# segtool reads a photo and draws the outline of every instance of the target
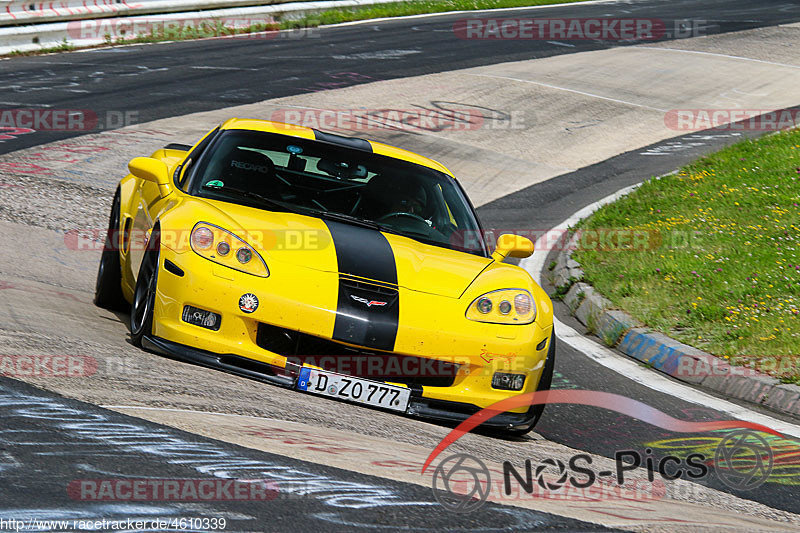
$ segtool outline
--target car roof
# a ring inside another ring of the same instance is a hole
[[[258,119],[251,119],[231,118],[221,125],[220,129],[233,129],[265,132],[321,141],[336,144],[353,149],[359,149],[428,167],[454,177],[451,171],[439,162],[410,151],[375,141],[364,139],[333,134],[302,126]]]

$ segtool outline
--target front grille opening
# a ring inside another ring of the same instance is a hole
[[[389,296],[396,296],[398,293],[398,289],[394,286],[388,284],[376,282],[369,282],[346,276],[340,276],[340,282],[342,286],[361,291],[367,291],[376,295]]]
[[[426,397],[425,401],[430,409],[440,411],[449,415],[453,413],[460,413],[466,415],[472,415],[480,411],[481,408],[473,405],[443,401],[440,400],[428,399]]]
[[[453,385],[460,366],[451,362],[353,347],[327,339],[259,322],[256,342],[259,347],[286,357],[290,363],[313,365],[331,371],[377,381],[386,381],[413,386],[448,387]]]

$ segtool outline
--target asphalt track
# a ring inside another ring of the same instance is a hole
[[[1,490],[3,518],[25,519],[25,530],[48,530],[48,520],[69,520],[67,530],[82,529],[79,521],[105,520],[107,524],[143,521],[146,527],[134,529],[140,531],[187,530],[179,527],[153,527],[153,520],[167,521],[201,517],[227,520],[225,531],[336,531],[379,527],[386,531],[472,531],[510,529],[607,531],[603,527],[550,514],[487,503],[478,515],[431,512],[438,504],[431,501],[431,489],[295,460],[207,439],[50,394],[4,378],[0,382],[0,403],[3,407],[2,449],[13,451],[0,462],[4,482]],[[104,500],[96,484],[82,491],[80,483],[92,480],[149,480],[205,480],[216,479],[263,481],[264,493],[247,491],[241,499],[226,495],[223,488],[219,492],[221,501],[155,502]],[[189,530],[212,530],[208,526]],[[111,525],[97,529],[114,529]]]
[[[136,109],[138,122],[255,102],[271,98],[344,87],[357,84],[520,60],[552,56],[638,43],[591,40],[557,43],[534,40],[468,40],[453,38],[453,23],[468,17],[487,17],[486,13],[450,15],[323,28],[307,37],[282,37],[270,39],[221,39],[113,48],[76,53],[17,58],[0,63],[0,105],[5,107],[42,106],[63,109],[90,109],[103,121],[111,120],[106,113]],[[744,0],[637,0],[584,5],[579,4],[536,10],[536,16],[589,18],[606,16],[661,19],[668,33],[674,34],[677,27],[695,24],[699,33],[709,35],[800,21],[796,3],[784,0],[752,1]],[[0,154],[86,132],[40,132],[35,136],[21,136],[0,145]],[[501,17],[530,16],[530,10],[503,10]]]
[[[49,105],[60,108],[92,108],[100,114],[108,110],[142,109],[141,121],[363,82],[606,47],[609,43],[585,42],[570,48],[544,43],[503,41],[473,49],[470,42],[441,38],[459,16],[323,29],[315,48],[336,50],[331,54],[309,54],[307,42],[278,40],[262,43],[221,40],[124,48],[65,55],[15,59],[1,63],[4,106]],[[666,173],[702,154],[731,142],[728,134],[692,135],[628,153],[528,188],[480,207],[479,214],[486,227],[511,227],[521,224],[541,228],[550,227],[581,207],[648,176]],[[38,508],[45,517],[66,505],[63,480],[76,478],[75,461],[69,462],[35,452],[18,454],[19,444],[11,436],[30,431],[41,434],[33,442],[67,442],[74,439],[47,420],[3,416],[3,449],[14,450],[15,459],[2,465],[4,475],[14,475],[14,485],[23,490],[4,491],[4,510]],[[713,31],[731,31],[800,20],[798,5],[786,2],[762,2],[756,7],[747,2],[637,2],[547,9],[549,15],[592,16],[607,13],[675,19],[696,18],[708,20]],[[651,442],[676,437],[642,423],[593,408],[550,406],[537,431],[547,439],[609,457],[619,448],[641,448]],[[583,355],[562,345],[558,360],[556,386],[562,388],[602,389],[637,399],[677,417],[695,420],[723,419],[720,413],[645,388],[588,360]],[[88,461],[95,468],[121,475],[191,477],[187,470],[164,470],[169,461],[154,459],[152,466],[144,466],[139,453],[114,446]],[[321,516],[317,500],[299,500],[286,505],[297,507],[268,506],[248,520],[269,520],[275,529],[298,530],[298,516]],[[767,483],[756,491],[739,494],[744,498],[794,512],[800,512],[793,484]],[[361,523],[379,519],[397,527],[402,514],[412,529],[431,524],[431,514],[423,506],[419,513],[380,511],[381,518],[359,513]],[[35,391],[3,379],[4,394],[33,394],[87,413],[96,413],[96,408]],[[6,152],[63,138],[64,134],[36,133],[0,143],[0,151]],[[571,529],[584,525],[543,515],[525,525],[532,529],[554,524]],[[497,517],[487,514],[455,525],[462,528],[501,527]],[[391,487],[404,497],[430,502],[430,491],[398,485]],[[421,50],[420,54],[398,55],[396,59],[377,61],[368,54],[377,50]],[[279,461],[254,452],[214,443],[253,460]],[[336,471],[337,478],[366,483],[376,482],[351,473]],[[664,145],[675,148],[656,158],[645,154]],[[727,493],[732,491],[711,477],[703,482]],[[244,510],[226,506],[224,512],[254,515],[252,506]],[[329,79],[329,73],[354,72],[348,79]],[[118,414],[105,414],[114,423],[132,423]],[[164,515],[188,511],[168,505]],[[329,70],[332,56],[342,56],[334,70]],[[280,456],[281,464],[299,467],[294,461]],[[180,434],[181,438],[206,442],[194,435]],[[363,39],[364,31],[374,32],[375,38]],[[319,465],[301,465],[318,473]],[[231,69],[257,68],[235,74]],[[31,475],[31,471],[48,472],[47,476]],[[252,522],[242,522],[242,528],[252,529]],[[97,507],[98,516],[109,510]],[[160,512],[150,507],[141,513]],[[89,455],[82,448],[78,456]]]

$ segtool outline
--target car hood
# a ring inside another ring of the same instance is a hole
[[[324,272],[335,273],[401,287],[411,290],[453,298],[459,298],[473,281],[493,260],[488,258],[422,243],[406,237],[342,222],[325,220],[309,216],[283,212],[271,212],[214,200],[192,199],[186,202],[185,208],[207,213],[199,216],[197,220],[214,224],[233,232],[245,240],[262,255],[268,266],[275,261]]]

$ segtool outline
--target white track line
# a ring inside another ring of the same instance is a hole
[[[785,67],[793,69],[800,69],[800,66],[796,65],[757,59],[740,56],[709,52],[702,51],[678,49],[663,47],[637,46],[631,46],[631,48],[646,50],[657,50],[671,52],[675,52],[711,56],[760,63],[777,66]]]
[[[643,367],[635,360],[610,349],[583,335],[554,317],[554,326],[559,339],[598,363],[635,382],[661,393],[667,394],[691,403],[716,410],[735,419],[761,424],[771,428],[785,435],[800,438],[800,426],[771,417],[703,392],[668,378],[656,371]],[[550,231],[564,231],[595,211],[601,206],[614,201],[636,188],[638,184],[623,189],[583,208],[555,227]],[[520,262],[520,266],[526,269],[536,281],[541,284],[544,265],[548,252],[545,248],[544,243],[547,235],[552,233],[546,232],[536,243],[534,255]]]
[[[569,92],[585,96],[604,100],[631,106],[643,108],[665,113],[670,110],[654,107],[600,95],[559,86],[536,81],[506,76],[483,74],[478,74],[468,73],[465,75],[481,77],[506,80],[537,85],[545,87]]]

